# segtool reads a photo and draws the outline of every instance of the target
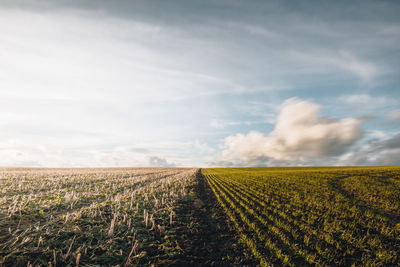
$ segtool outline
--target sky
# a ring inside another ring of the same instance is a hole
[[[299,166],[322,165],[400,165],[400,1],[269,1],[211,0],[132,1],[82,0],[78,1],[0,0],[0,166],[72,167],[163,166]]]

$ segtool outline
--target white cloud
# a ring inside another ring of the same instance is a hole
[[[232,121],[216,119],[212,119],[210,123],[210,126],[217,129],[222,129],[230,126],[234,126],[242,124],[241,122],[236,121]]]
[[[185,119],[190,116],[202,117],[209,111],[186,105],[185,101],[201,96],[216,94],[234,89],[240,91],[240,86],[213,74],[186,67],[194,60],[189,53],[183,53],[182,47],[192,46],[194,41],[184,37],[181,33],[172,31],[167,27],[130,18],[120,18],[90,10],[62,9],[44,11],[12,8],[0,8],[0,104],[0,165],[20,165],[24,163],[46,166],[143,166],[149,164],[148,156],[157,156],[171,160],[180,165],[190,165],[193,159],[186,155],[181,144],[193,139],[198,130],[196,121]],[[149,150],[146,156],[138,150],[133,151],[130,147],[137,147]]]
[[[343,72],[347,74],[353,75],[359,78],[361,82],[365,83],[370,81],[383,72],[377,65],[372,62],[365,60],[360,59],[356,57],[354,52],[352,53],[349,51],[338,51],[340,52],[332,51],[329,54],[324,51],[319,52],[313,51],[308,51],[306,52],[302,51],[294,50],[289,52],[289,54],[292,58],[292,60],[296,60],[299,62],[303,62],[309,71],[311,70],[316,73],[330,73]]]
[[[156,157],[165,159],[179,166],[191,166],[193,158],[185,156],[185,143],[165,142],[136,141],[132,139],[120,137],[115,139],[111,136],[98,136],[97,138],[90,135],[70,133],[66,133],[65,135],[58,137],[47,136],[43,133],[33,137],[15,138],[4,139],[0,141],[0,166],[24,166],[63,167],[104,167],[135,166],[140,167],[145,166],[149,166],[151,157]],[[136,143],[137,147],[131,146]]]
[[[34,12],[11,9],[0,10],[0,30],[2,34],[2,48],[0,52],[0,85],[2,89],[2,95],[35,98],[43,96],[101,101],[113,100],[117,102],[125,102],[127,97],[132,102],[152,102],[181,99],[207,94],[212,94],[234,89],[240,90],[240,86],[224,78],[182,67],[193,60],[188,53],[179,55],[180,61],[173,60],[180,46],[191,45],[192,40],[187,39],[178,32],[174,32],[163,27],[135,20],[110,17],[105,14],[67,9],[42,14]],[[168,43],[175,44],[174,48],[166,47]]]
[[[270,124],[275,124],[276,120],[276,116],[279,110],[279,104],[265,103],[266,102],[256,101],[250,101],[238,106],[237,109],[241,110],[243,112],[252,116],[260,118],[262,122]]]
[[[388,121],[391,122],[396,122],[400,121],[400,109],[395,109],[397,110],[393,110],[389,113],[388,117]]]
[[[353,95],[345,95],[340,97],[339,99],[343,102],[353,105],[381,105],[389,102],[389,100],[385,97],[371,97],[370,95],[366,94],[355,94]]]
[[[216,158],[217,161],[232,162],[238,164],[252,165],[262,163],[266,164],[272,161],[277,161],[286,162],[286,164],[296,163],[306,163],[319,158],[338,156],[346,152],[349,148],[353,144],[362,137],[362,131],[360,128],[361,120],[352,118],[347,118],[338,120],[326,117],[319,116],[320,106],[313,103],[295,98],[292,98],[285,101],[282,106],[274,129],[270,134],[266,135],[260,132],[252,131],[246,135],[240,134],[229,136],[225,139],[225,149]]]
[[[373,98],[366,94],[361,94],[359,95],[352,95],[342,96],[340,99],[344,102],[352,104],[367,104],[371,102]]]
[[[149,164],[148,157],[155,156],[181,165],[202,164],[202,156],[214,153],[212,147],[222,135],[232,135],[235,128],[264,123],[276,124],[276,101],[298,89],[300,95],[325,96],[322,86],[337,87],[339,94],[359,81],[368,82],[368,88],[390,69],[397,78],[396,53],[399,41],[397,21],[385,16],[380,23],[364,20],[362,14],[374,6],[366,5],[357,16],[344,21],[341,16],[326,17],[325,13],[306,8],[294,13],[282,4],[210,3],[201,8],[188,2],[181,5],[157,5],[148,1],[139,2],[133,1],[113,3],[109,1],[70,2],[50,1],[5,1],[0,3],[0,158],[0,165],[37,164],[45,166],[95,166],[140,165]],[[272,135],[245,134],[243,139],[266,141],[273,148],[269,160],[317,157],[312,155],[300,155],[301,146],[294,139],[320,140],[303,128],[305,137],[292,137],[278,129],[285,124],[280,122]],[[310,141],[304,149],[317,145],[316,154],[337,154],[315,141]],[[245,152],[248,158],[259,158],[259,152]],[[337,128],[317,122],[313,128]],[[332,141],[341,144],[347,141],[331,135]],[[232,138],[231,145],[240,146]],[[344,121],[336,121],[341,127]],[[387,13],[388,6],[380,15]],[[313,10],[315,16],[308,15]]]
[[[149,158],[149,162],[150,166],[161,167],[172,167],[176,166],[175,163],[171,163],[166,160],[166,159],[154,156],[153,156]]]
[[[379,67],[371,62],[365,61],[358,59],[353,55],[346,51],[341,51],[340,56],[340,57],[332,61],[337,67],[346,70],[353,73],[362,79],[362,81],[367,82],[374,78],[380,73],[380,71]]]
[[[195,140],[193,143],[193,147],[201,154],[209,154],[215,152],[215,149],[214,149],[207,144],[203,142],[198,141],[200,140]]]

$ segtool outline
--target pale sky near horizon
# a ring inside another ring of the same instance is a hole
[[[185,1],[86,1],[0,0],[0,166],[85,167],[130,166],[284,166],[311,165],[400,165],[400,1],[232,1],[225,0]]]

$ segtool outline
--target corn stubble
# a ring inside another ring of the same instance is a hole
[[[173,226],[175,203],[186,195],[188,186],[193,184],[196,169],[180,168],[124,168],[102,169],[42,169],[2,168],[0,172],[0,265],[39,266],[83,266],[90,264],[130,266],[137,265],[150,264],[157,259],[148,257],[148,253],[160,253],[159,249],[153,245],[163,238]],[[172,253],[175,248],[170,248],[166,253]]]
[[[312,265],[335,266],[369,266],[400,265],[400,167],[321,167],[297,168],[231,168],[227,169],[153,168],[62,169],[0,168],[0,266],[125,266],[197,264],[225,266],[240,265],[281,266],[305,266]]]

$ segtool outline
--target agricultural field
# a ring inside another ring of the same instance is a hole
[[[295,167],[291,168],[220,168],[206,169],[184,168],[116,168],[74,169],[0,168],[0,266],[235,266],[297,266],[318,265],[375,266],[400,264],[400,167]]]
[[[206,183],[199,169],[183,168],[131,168],[77,169],[0,168],[0,266],[186,266],[190,265],[209,266],[256,265],[256,261],[248,250],[237,241],[234,230],[228,227],[226,217],[219,207],[212,192]]]
[[[400,167],[315,167],[305,168],[219,168],[202,170],[205,177],[241,242],[248,247],[261,266],[275,265],[298,266],[310,265],[375,266],[400,266]]]
[[[0,266],[36,266],[95,265],[110,266],[119,264],[127,266],[136,265],[146,265],[167,258],[172,258],[180,252],[179,245],[174,238],[176,223],[176,202],[190,195],[189,188],[194,182],[196,169],[163,168],[77,169],[17,169],[1,169],[0,174]]]

